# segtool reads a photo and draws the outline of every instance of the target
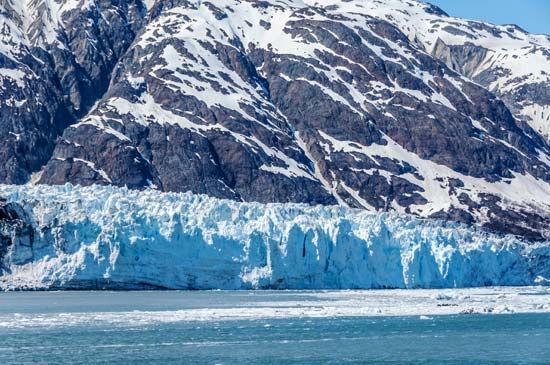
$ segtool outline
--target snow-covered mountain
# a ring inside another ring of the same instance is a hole
[[[550,285],[550,243],[527,244],[512,236],[499,236],[454,223],[420,219],[394,213],[376,213],[340,207],[312,207],[307,205],[243,203],[190,194],[160,193],[150,190],[143,193],[122,188],[106,187],[42,187],[0,186],[0,193],[8,198],[0,207],[0,217],[7,218],[0,223],[0,289],[136,289],[159,288],[179,289],[342,288],[437,288],[504,285]],[[18,223],[5,226],[6,221]]]
[[[550,36],[530,34],[516,25],[496,25],[451,17],[435,7],[427,4],[423,6],[416,1],[384,0],[362,2],[362,6],[372,15],[388,21],[405,33],[410,40],[434,56],[443,61],[452,69],[480,84],[503,99],[518,119],[526,122],[550,141]]]
[[[21,184],[29,181],[32,173],[38,172],[51,157],[57,139],[68,126],[75,123],[86,114],[107,89],[113,68],[132,41],[140,27],[147,11],[141,1],[49,0],[0,0],[0,134],[3,142],[0,148],[0,182]]]
[[[547,139],[550,38],[531,35],[513,26],[496,26],[449,17],[438,8],[413,0],[276,0],[262,1],[232,0],[205,1],[195,0],[148,1],[133,0],[0,0],[0,133],[7,143],[0,148],[1,182],[22,183],[28,180],[48,184],[112,185],[180,192],[187,191],[243,201],[336,204],[376,211],[393,211],[464,222],[540,240],[547,236],[550,222],[550,147]]]

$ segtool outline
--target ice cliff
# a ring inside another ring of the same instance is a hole
[[[5,198],[0,211],[0,287],[4,289],[57,288],[76,289],[135,289],[158,288],[183,289],[317,288],[424,288],[547,284],[550,277],[550,242],[531,244],[510,236],[499,236],[458,224],[417,218],[393,213],[375,213],[345,208],[284,204],[239,203],[200,195],[129,190],[115,187],[29,186],[5,186],[0,186],[0,196]]]

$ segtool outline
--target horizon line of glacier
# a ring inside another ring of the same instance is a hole
[[[138,191],[110,186],[76,187],[67,184],[63,186],[28,185],[22,186],[0,185],[0,196],[17,206],[27,228],[12,232],[11,243],[0,249],[0,290],[33,289],[368,289],[391,288],[445,288],[491,286],[550,285],[550,242],[529,243],[510,235],[499,235],[457,223],[426,219],[386,212],[378,213],[333,206],[310,206],[303,204],[277,204],[243,203],[187,193],[163,193],[153,190]]]

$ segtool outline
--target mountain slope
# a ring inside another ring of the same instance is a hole
[[[51,77],[57,79],[56,97],[44,97],[40,104],[59,107],[70,117],[45,117],[46,123],[61,123],[59,128],[34,128],[48,143],[42,157],[19,178],[2,181],[20,182],[43,162],[63,129],[51,157],[36,179],[45,184],[104,184],[171,191],[187,191],[243,201],[339,204],[371,210],[388,210],[477,224],[534,239],[546,238],[550,221],[550,147],[543,137],[518,117],[525,113],[517,104],[544,105],[520,91],[539,82],[549,62],[538,58],[536,76],[501,71],[511,65],[504,61],[485,68],[489,57],[476,47],[469,57],[467,43],[453,38],[452,24],[460,21],[461,32],[478,30],[480,46],[489,47],[490,29],[495,40],[508,40],[492,26],[456,20],[436,8],[416,1],[312,1],[178,0],[150,2],[108,0],[60,4],[52,0],[44,3],[56,17],[38,17],[40,26],[15,26],[26,31],[21,41],[30,52],[64,55],[53,59]],[[544,37],[525,35],[522,42],[539,42],[544,49]],[[416,28],[403,23],[408,16],[418,20]],[[75,71],[65,65],[66,56],[75,60]],[[523,61],[533,59],[535,52],[518,55]],[[81,88],[70,79],[90,81]],[[84,19],[90,28],[73,26]],[[25,14],[36,22],[37,17],[27,10]],[[97,60],[104,60],[104,67],[96,68]],[[48,78],[39,77],[40,83],[49,84]],[[524,119],[538,129],[540,123]],[[24,67],[14,63],[13,71]],[[23,85],[25,91],[35,86]]]
[[[469,21],[449,16],[436,7],[423,4],[418,1],[385,0],[383,1],[366,1],[361,4],[362,9],[395,25],[413,41],[431,54],[445,62],[449,67],[490,90],[503,99],[518,118],[526,122],[550,141],[550,36],[530,34],[514,24],[499,26],[477,21]],[[339,3],[339,1],[321,1],[320,3]]]
[[[113,67],[132,41],[136,31],[141,27],[140,20],[146,15],[146,9],[140,0],[117,1],[103,0],[99,1],[85,0],[1,0],[0,5],[0,103],[0,136],[4,142],[0,148],[0,160],[5,168],[0,170],[0,181],[7,183],[23,183],[28,181],[32,173],[39,171],[51,156],[57,137],[63,133],[64,129],[86,114],[91,107],[107,89]]]

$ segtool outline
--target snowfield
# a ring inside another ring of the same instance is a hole
[[[137,191],[114,187],[32,186],[4,186],[0,187],[0,196],[21,205],[34,231],[27,237],[15,237],[2,258],[0,284],[1,289],[137,289],[158,288],[181,289],[297,289],[320,288],[332,289],[351,288],[453,288],[458,287],[550,285],[550,242],[531,244],[510,236],[498,236],[454,223],[426,220],[394,213],[375,213],[347,208],[281,204],[241,203],[192,194],[161,193],[153,190]]]

